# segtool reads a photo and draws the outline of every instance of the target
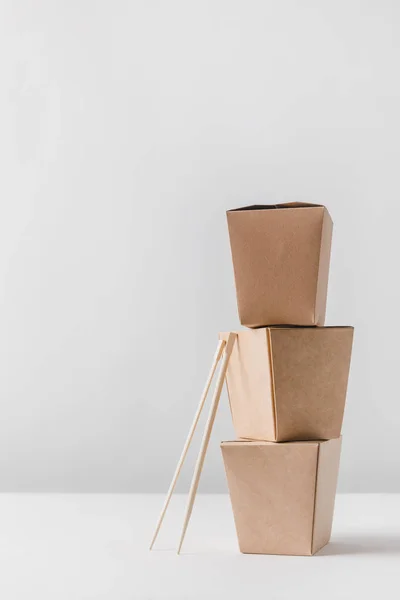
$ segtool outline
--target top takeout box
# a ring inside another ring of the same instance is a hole
[[[325,318],[330,255],[333,224],[330,216],[325,206],[306,203],[293,203],[270,205],[255,205],[227,211],[227,216],[236,288],[239,316],[241,324],[251,328],[275,325],[323,326]]]

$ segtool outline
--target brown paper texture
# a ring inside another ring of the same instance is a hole
[[[341,438],[327,441],[315,441],[280,443],[239,441],[231,442],[223,442],[221,446],[240,549],[242,553],[299,555],[312,555],[329,541],[331,532],[341,444]]]
[[[226,376],[227,387],[234,428],[238,438],[272,441],[283,441],[338,438],[341,433],[351,356],[353,333],[353,327],[270,327],[253,330],[249,329],[237,332],[237,340],[232,352]],[[226,339],[227,334],[223,333],[219,337]]]
[[[284,204],[246,207],[228,211],[227,216],[235,280],[240,323],[252,328],[276,324],[283,324],[308,326],[324,324],[326,307],[331,242],[333,223],[325,206],[302,203]]]

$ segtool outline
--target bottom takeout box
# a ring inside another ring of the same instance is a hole
[[[341,437],[327,441],[265,442],[238,441],[222,442],[221,446],[239,544],[240,552],[245,553],[296,555],[313,555],[329,542],[332,524],[341,446]]]

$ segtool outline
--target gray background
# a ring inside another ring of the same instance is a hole
[[[239,327],[224,210],[245,204],[300,200],[327,204],[335,223],[327,324],[354,324],[356,332],[346,414],[340,486],[341,491],[400,491],[399,312],[399,205],[400,97],[399,66],[400,6],[394,1],[208,1],[2,0],[0,11],[0,150],[1,154],[0,201],[0,490],[131,491],[165,491],[200,395],[219,331]],[[224,395],[201,485],[203,492],[226,489],[217,442],[234,436]],[[186,488],[191,470],[187,465],[180,490]]]

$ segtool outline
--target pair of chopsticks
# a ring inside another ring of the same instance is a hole
[[[189,493],[186,511],[177,553],[180,553],[192,512],[194,503],[207,450],[219,403],[225,377],[232,350],[237,337],[236,333],[229,333],[226,341],[220,340],[214,356],[212,366],[203,391],[192,425],[190,429],[179,460],[169,488],[166,497],[150,546],[151,551],[158,535],[180,473],[194,434],[210,388],[214,375],[221,357],[223,356],[223,360],[217,380],[213,397],[194,471]]]

